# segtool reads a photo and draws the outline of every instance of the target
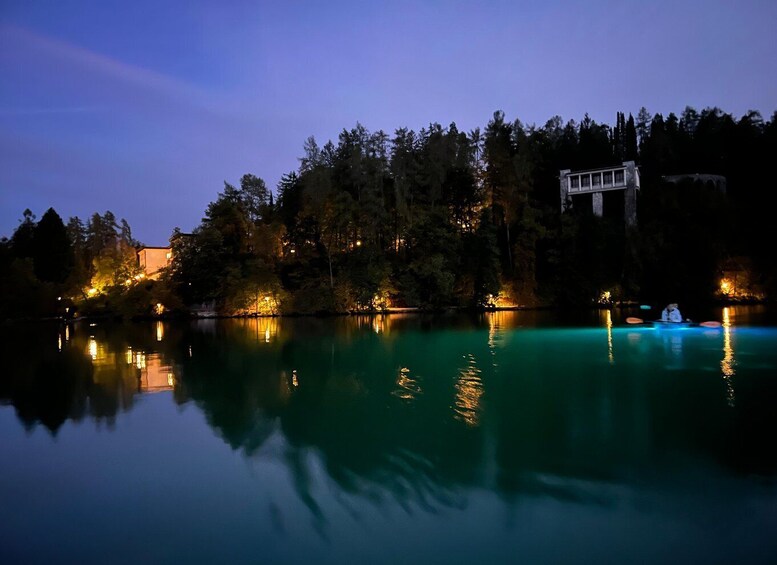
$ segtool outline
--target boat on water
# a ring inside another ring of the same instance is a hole
[[[715,321],[695,322],[688,320],[680,322],[674,322],[662,320],[643,320],[639,318],[630,317],[626,320],[628,324],[633,326],[635,325],[645,327],[649,327],[664,330],[677,330],[695,328],[717,328],[721,327],[720,322]]]
[[[700,323],[695,323],[691,321],[674,322],[661,320],[654,320],[654,321],[647,322],[654,327],[661,329],[671,330],[686,329],[694,327],[700,327]]]

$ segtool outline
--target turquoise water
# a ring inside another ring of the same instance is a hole
[[[777,550],[777,332],[766,309],[739,307],[707,312],[708,318],[725,322],[721,329],[661,330],[625,325],[621,313],[495,313],[476,316],[381,316],[372,318],[272,319],[119,325],[25,326],[2,332],[3,367],[0,381],[0,563],[277,562],[605,562],[773,562]]]

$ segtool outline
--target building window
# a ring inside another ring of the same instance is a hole
[[[601,174],[597,173],[592,175],[592,181],[593,187],[600,187],[601,185]]]
[[[574,177],[570,177],[570,185],[571,189],[575,190],[579,189],[579,177],[577,176],[572,176]]]
[[[584,188],[588,188],[590,185],[590,176],[588,175],[585,175],[581,176],[581,187]]]
[[[624,184],[624,171],[622,170],[618,170],[620,171],[615,171],[615,184],[617,185]]]
[[[613,182],[613,175],[612,171],[608,171],[603,173],[603,185],[606,186],[612,186]]]

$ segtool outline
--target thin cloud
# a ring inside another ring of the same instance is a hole
[[[49,107],[27,108],[0,108],[0,116],[28,116],[42,115],[73,114],[103,111],[103,107],[93,106],[75,106],[71,107]]]
[[[0,34],[7,40],[25,50],[36,50],[51,58],[64,60],[91,72],[97,73],[123,83],[197,106],[207,108],[212,106],[212,99],[208,92],[192,84],[146,68],[129,64],[119,60],[68,42],[46,36],[22,27],[0,24]]]

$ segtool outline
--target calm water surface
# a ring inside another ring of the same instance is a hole
[[[377,563],[558,562],[774,562],[777,544],[777,328],[769,310],[737,307],[707,313],[725,324],[721,329],[658,330],[621,324],[627,313],[594,312],[565,316],[522,312],[463,317],[388,316],[371,318],[275,319],[119,325],[19,326],[0,332],[0,563],[280,562]]]

